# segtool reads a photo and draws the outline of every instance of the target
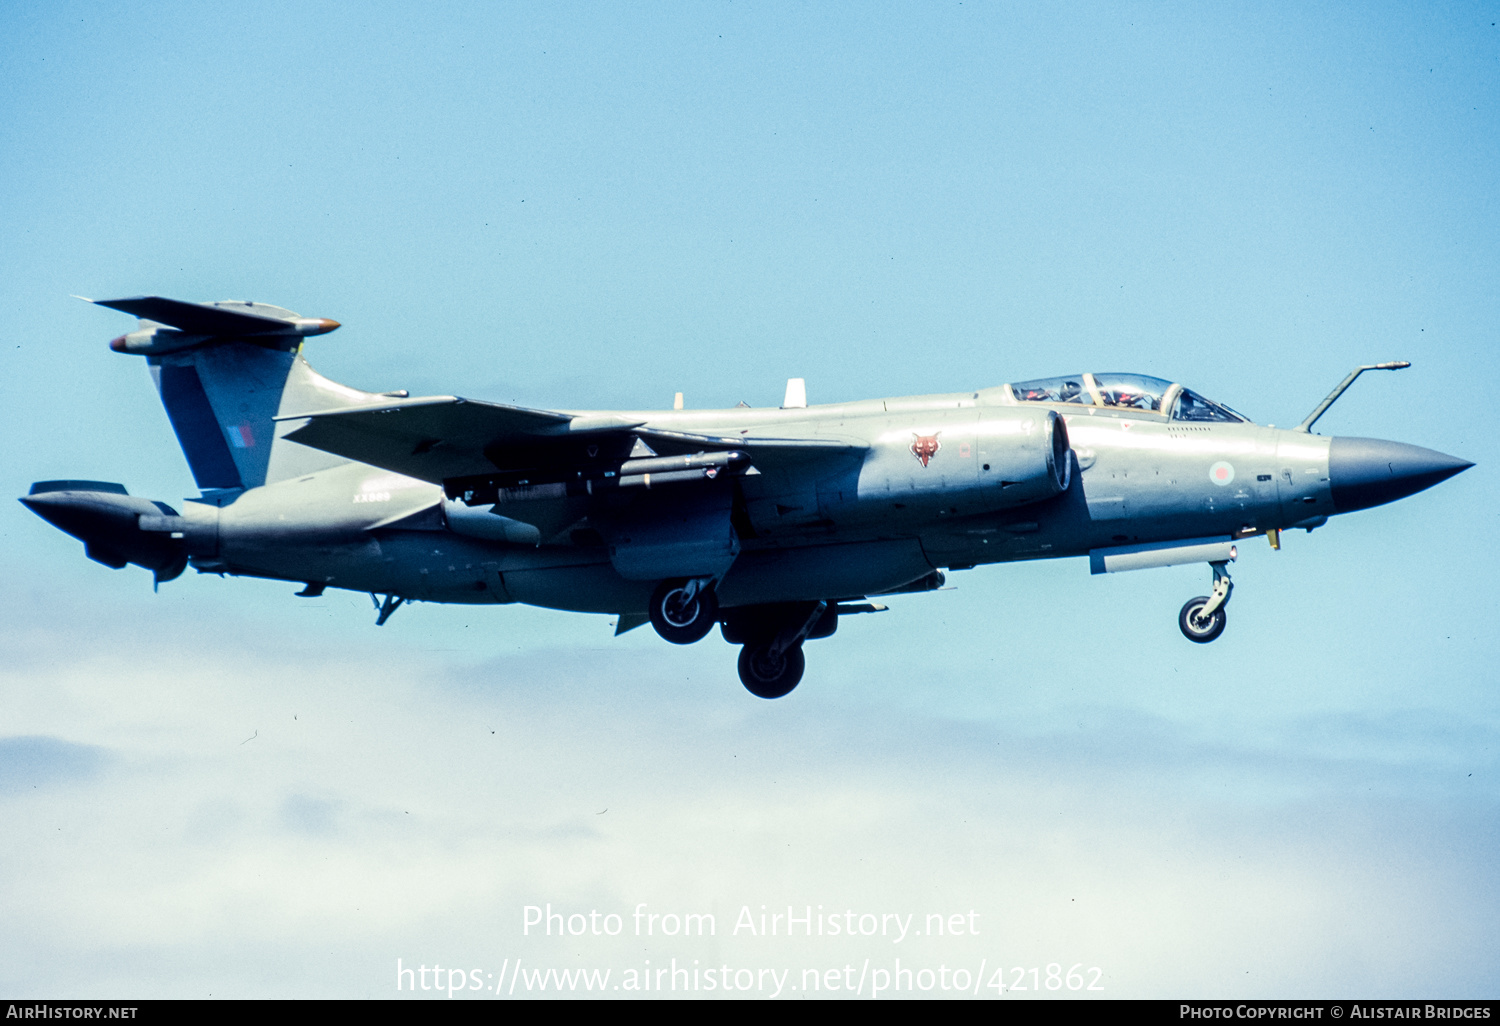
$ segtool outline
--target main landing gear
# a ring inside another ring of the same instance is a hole
[[[1183,606],[1179,614],[1179,625],[1182,632],[1189,640],[1198,643],[1212,642],[1222,634],[1227,622],[1226,607],[1233,589],[1233,584],[1227,570],[1227,562],[1215,562],[1210,564],[1213,571],[1212,595],[1192,598]]]
[[[712,629],[718,619],[718,603],[713,590],[713,578],[692,578],[665,581],[655,589],[650,601],[649,614],[653,627],[662,638],[674,644],[692,644],[704,638]]]
[[[670,643],[689,644],[702,639],[716,622],[722,622],[722,633],[727,642],[743,646],[738,661],[739,678],[750,693],[765,700],[786,696],[799,684],[805,670],[804,641],[827,637],[835,633],[841,613],[876,612],[886,607],[870,602],[841,604],[825,600],[763,604],[719,610],[711,578],[667,580],[657,587],[650,600],[649,617],[657,633]]]
[[[760,644],[748,644],[743,647],[738,660],[738,671],[742,682],[749,692],[759,698],[772,699],[783,697],[796,687],[805,672],[805,656],[800,642],[786,648],[779,648],[774,641]]]
[[[803,642],[811,635],[825,636],[833,632],[824,622],[830,611],[827,601],[819,601],[793,612],[767,638],[763,630],[757,634],[743,635],[744,646],[738,661],[738,670],[742,683],[753,695],[765,699],[780,698],[791,692],[801,680],[805,669],[805,659],[802,649]],[[837,616],[835,612],[831,618],[836,629]]]

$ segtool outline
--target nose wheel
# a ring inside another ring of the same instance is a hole
[[[1226,562],[1211,563],[1214,576],[1211,596],[1200,596],[1189,600],[1181,609],[1179,615],[1179,626],[1185,638],[1196,643],[1210,643],[1222,634],[1227,623],[1226,606],[1233,589]]]

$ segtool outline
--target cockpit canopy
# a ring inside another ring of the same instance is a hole
[[[1082,374],[1020,382],[1009,386],[1016,401],[1072,404],[1157,413],[1177,421],[1244,423],[1249,419],[1227,407],[1213,402],[1178,384],[1150,376],[1119,373]]]

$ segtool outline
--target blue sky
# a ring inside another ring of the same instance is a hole
[[[724,933],[741,906],[815,905],[906,914],[979,909],[981,936],[927,938],[904,965],[1101,966],[1106,996],[1497,996],[1497,828],[1494,432],[1486,430],[1500,313],[1500,6],[924,5],[125,5],[56,3],[0,12],[0,410],[13,495],[40,478],[91,476],[173,503],[195,491],[141,362],[106,350],[130,319],[68,298],[160,294],[197,301],[248,297],[345,324],[306,350],[320,371],[350,384],[568,407],[774,405],[788,376],[806,377],[811,401],[956,390],[1082,369],[1134,371],[1178,380],[1263,422],[1293,425],[1355,364],[1408,358],[1407,372],[1367,376],[1319,424],[1320,432],[1392,438],[1463,456],[1479,466],[1428,493],[1287,538],[1282,552],[1242,545],[1228,633],[1211,647],[1187,644],[1172,621],[1208,575],[1194,567],[1090,578],[1081,560],[958,572],[955,591],[900,598],[808,648],[808,678],[777,704],[748,698],[718,637],[682,650],[641,631],[614,640],[608,619],[523,608],[407,607],[378,631],[364,595],[293,599],[291,585],[187,575],[153,595],[144,570],[109,571],[17,504],[0,512],[0,822],[0,992],[55,996],[392,995],[394,960],[499,972],[504,959],[624,970],[672,958],[801,969],[895,957],[872,940],[567,940],[521,936],[523,907],[715,910]]]

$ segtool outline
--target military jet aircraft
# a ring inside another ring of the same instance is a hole
[[[719,626],[726,641],[742,646],[738,674],[751,694],[770,699],[790,693],[804,674],[803,642],[833,635],[842,616],[881,611],[880,596],[940,588],[947,570],[1018,560],[1087,556],[1094,574],[1199,562],[1212,568],[1212,592],[1188,600],[1177,619],[1188,640],[1209,643],[1224,631],[1237,542],[1262,534],[1277,548],[1281,533],[1414,494],[1472,466],[1468,461],[1398,442],[1313,435],[1310,428],[1362,371],[1407,367],[1393,362],[1357,368],[1295,429],[1264,427],[1178,383],[1132,373],[1082,373],[953,393],[808,406],[802,379],[790,381],[782,407],[635,411],[540,410],[455,397],[363,392],[322,378],[302,357],[303,339],[335,330],[338,323],[255,302],[186,303],[157,296],[96,301],[140,318],[138,329],[111,341],[113,351],[145,357],[201,495],[176,507],[132,496],[118,483],[70,480],[37,482],[21,503],[86,544],[87,556],[116,569],[133,562],[167,582],[185,570],[296,581],[308,597],[332,587],[371,593],[382,625],[404,601],[529,604],[617,616],[617,634],[649,622],[669,643],[692,644]]]

